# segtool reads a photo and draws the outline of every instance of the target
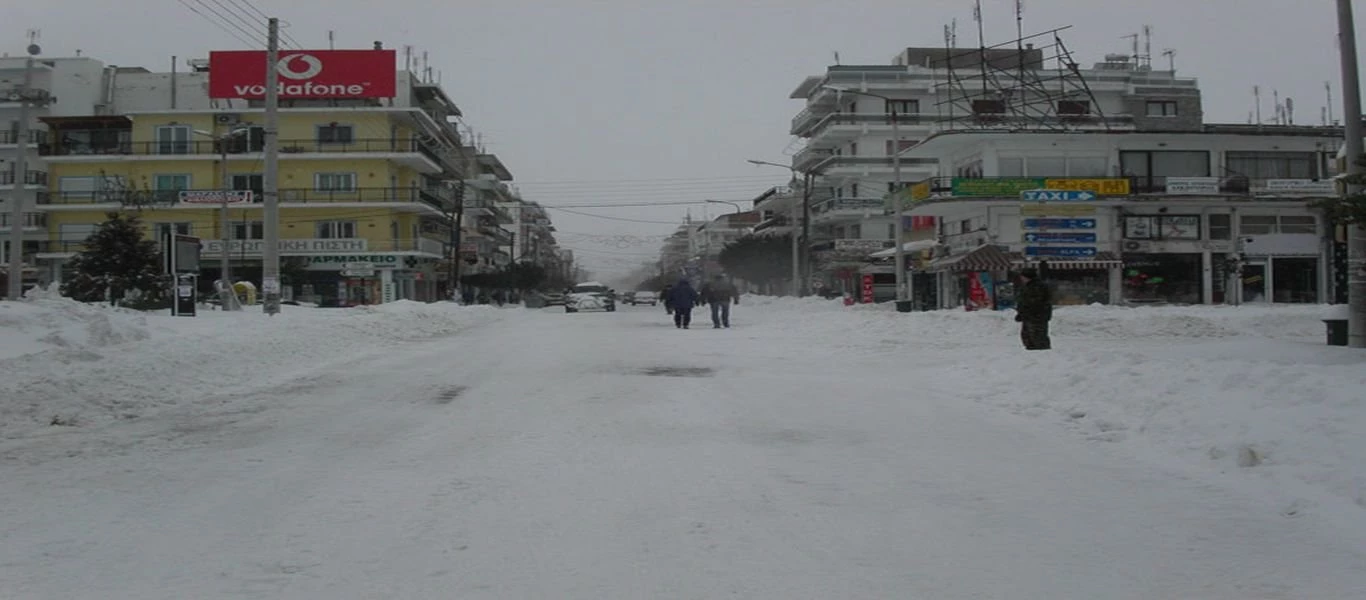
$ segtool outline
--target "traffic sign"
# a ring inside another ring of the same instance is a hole
[[[1027,218],[1023,220],[1023,227],[1026,229],[1095,229],[1097,225],[1096,219],[1084,218],[1079,219],[1057,218]]]
[[[1097,196],[1094,192],[1086,190],[1043,190],[1027,190],[1020,193],[1021,201],[1032,202],[1082,202],[1095,200]]]
[[[1057,243],[1080,244],[1093,244],[1097,242],[1097,234],[1093,233],[1063,233],[1041,232],[1029,232],[1024,235],[1024,241],[1030,243]]]
[[[1058,257],[1081,258],[1091,258],[1096,256],[1098,250],[1094,247],[1043,247],[1029,246],[1025,248],[1025,256],[1036,257]]]

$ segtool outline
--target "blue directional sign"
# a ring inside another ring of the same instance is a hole
[[[1097,242],[1097,234],[1093,233],[1073,233],[1029,232],[1024,235],[1024,241],[1031,243],[1056,243],[1079,244],[1093,244]]]
[[[1021,201],[1032,202],[1083,202],[1095,200],[1097,197],[1095,193],[1087,190],[1045,190],[1027,190],[1020,193]]]
[[[1023,220],[1023,227],[1026,229],[1095,229],[1097,225],[1096,219],[1088,218],[1027,218]]]
[[[1026,256],[1035,257],[1058,257],[1081,258],[1089,258],[1097,256],[1097,249],[1094,247],[1043,247],[1027,246],[1025,249]]]

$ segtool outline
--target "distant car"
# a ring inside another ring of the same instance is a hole
[[[566,313],[597,310],[612,312],[616,311],[616,292],[600,282],[585,282],[574,285],[565,296],[564,304]]]
[[[659,301],[657,292],[645,291],[638,291],[630,293],[632,294],[628,302],[633,305],[647,304],[651,306],[656,306]]]
[[[565,305],[565,294],[558,292],[551,292],[543,294],[547,306]]]

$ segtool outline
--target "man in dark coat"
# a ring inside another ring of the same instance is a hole
[[[670,290],[669,303],[673,310],[676,328],[688,329],[691,321],[691,312],[698,299],[697,291],[691,285],[686,278],[681,280]]]
[[[712,281],[704,284],[700,292],[702,302],[710,305],[711,311],[711,317],[715,328],[730,328],[729,321],[730,307],[732,303],[738,304],[738,291],[734,285],[725,279],[723,275],[717,274]]]
[[[666,285],[659,294],[659,300],[664,306],[667,314],[673,314],[673,311],[671,303],[672,299],[671,295],[673,287],[672,285]]]
[[[1026,350],[1046,350],[1051,348],[1051,341],[1049,335],[1049,323],[1051,319],[1053,302],[1051,290],[1044,281],[1040,280],[1036,269],[1026,268],[1019,273],[1019,288],[1016,293],[1016,321],[1021,323],[1021,338]]]

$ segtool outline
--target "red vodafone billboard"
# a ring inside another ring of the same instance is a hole
[[[396,54],[394,50],[300,50],[280,51],[277,66],[280,99],[317,99],[390,98],[396,95]],[[266,51],[214,51],[209,56],[209,98],[259,99],[265,97]]]

